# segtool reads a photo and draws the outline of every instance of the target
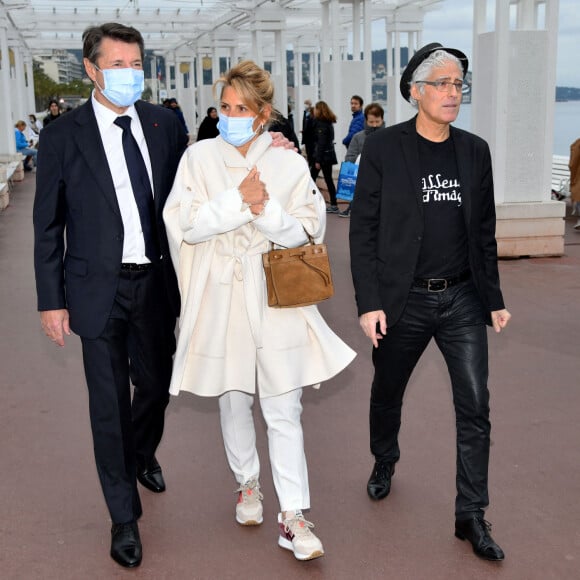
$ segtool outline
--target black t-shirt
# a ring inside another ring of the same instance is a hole
[[[432,142],[418,135],[421,176],[421,187],[424,215],[424,232],[416,272],[416,278],[436,278],[454,276],[459,274],[468,268],[467,236],[462,206],[461,190],[453,142],[450,136],[445,142]]]

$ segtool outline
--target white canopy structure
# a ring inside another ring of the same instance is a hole
[[[251,58],[271,72],[276,88],[276,107],[285,114],[289,103],[294,105],[294,118],[301,119],[304,99],[327,101],[339,118],[335,131],[337,143],[346,134],[351,115],[348,101],[354,93],[362,96],[366,104],[373,99],[372,41],[373,21],[383,20],[386,39],[386,73],[382,81],[389,125],[412,116],[412,110],[398,92],[403,54],[410,55],[423,44],[422,34],[425,11],[445,8],[442,0],[0,0],[0,163],[16,159],[13,124],[35,110],[32,61],[36,54],[54,50],[80,49],[82,32],[89,26],[114,21],[136,27],[144,36],[146,46],[165,62],[164,85],[159,84],[156,66],[148,75],[154,98],[177,97],[192,133],[208,106],[213,105],[212,84],[227,67],[241,58]],[[553,134],[554,94],[559,0],[472,0],[474,12],[473,48],[470,60],[474,71],[472,125],[490,144],[496,170],[496,200],[498,204],[500,252],[506,255],[551,255],[563,253],[563,205],[550,201],[551,150],[545,139]],[[288,84],[287,55],[290,50],[294,79]],[[345,152],[337,146],[339,156]]]
[[[182,0],[0,0],[0,16],[7,19],[6,27],[17,36],[23,48],[32,52],[39,50],[80,48],[83,28],[98,23],[112,21],[130,23],[142,32],[148,48],[163,51],[174,51],[183,46],[214,40],[212,35],[231,32],[242,51],[248,49],[251,43],[251,34],[269,21],[275,23],[283,22],[289,42],[308,36],[320,35],[325,7],[337,17],[336,28],[344,33],[353,31],[353,22],[361,18],[364,10],[368,10],[371,20],[410,11],[421,12],[442,0]]]
[[[339,117],[337,134],[345,133],[350,116],[348,102],[352,93],[361,94],[367,103],[372,97],[371,45],[372,21],[383,19],[390,51],[394,58],[388,65],[390,76],[398,76],[400,72],[400,47],[408,47],[412,51],[421,45],[421,35],[425,11],[434,8],[440,0],[122,0],[0,0],[0,50],[3,54],[0,79],[3,101],[10,103],[10,120],[4,112],[4,123],[11,127],[14,121],[35,110],[32,89],[32,60],[35,55],[55,50],[80,49],[82,32],[89,26],[113,20],[137,27],[144,36],[146,48],[165,58],[164,87],[155,82],[157,75],[150,72],[154,97],[175,96],[183,107],[189,127],[195,127],[197,116],[213,103],[210,83],[203,85],[203,71],[211,69],[210,79],[215,80],[226,66],[240,58],[250,58],[271,70],[276,86],[276,107],[285,113],[289,102],[286,57],[287,49],[294,54],[294,91],[290,101],[296,104],[296,118],[301,117],[303,98],[328,100]],[[301,74],[304,66],[310,69],[306,75]],[[303,78],[309,79],[309,85],[303,85]]]

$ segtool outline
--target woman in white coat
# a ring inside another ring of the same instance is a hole
[[[268,73],[249,60],[235,66],[215,84],[220,96],[218,127],[220,136],[193,144],[184,154],[164,214],[182,299],[179,337],[170,392],[175,395],[184,390],[203,396],[218,396],[222,431],[227,459],[239,485],[235,519],[242,525],[262,524],[262,495],[259,484],[260,466],[256,445],[252,409],[255,394],[259,395],[261,409],[268,428],[269,453],[274,483],[280,505],[278,545],[292,551],[297,559],[307,560],[324,555],[323,545],[310,529],[314,526],[304,518],[303,511],[310,508],[309,488],[301,422],[301,395],[304,386],[316,386],[336,375],[349,364],[356,354],[335,335],[322,318],[316,306],[278,309],[268,307],[262,256],[272,243],[285,247],[296,247],[307,242],[306,231],[320,241],[325,231],[325,202],[311,178],[306,161],[297,152],[271,145],[271,135],[266,129],[273,107],[273,84]]]

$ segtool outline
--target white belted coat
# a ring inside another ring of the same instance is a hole
[[[304,228],[318,240],[322,239],[325,228],[325,202],[311,179],[305,159],[294,151],[272,147],[270,133],[265,133],[253,142],[245,157],[220,137],[196,143],[188,148],[181,161],[172,191],[165,205],[164,214],[172,259],[177,273],[181,297],[179,332],[170,391],[173,396],[184,390],[203,396],[217,396],[232,389],[258,394],[262,397],[278,395],[303,386],[316,385],[336,375],[351,362],[355,354],[328,326],[315,306],[282,309],[268,307],[262,254],[268,251],[270,242],[285,247],[295,247],[307,242]],[[237,187],[255,165],[270,197],[262,215],[255,217],[243,204]]]

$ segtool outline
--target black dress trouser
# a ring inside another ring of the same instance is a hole
[[[156,266],[146,271],[121,271],[113,307],[107,323],[101,335],[95,339],[82,338],[83,358],[89,396],[89,407],[95,456],[98,473],[105,498],[113,523],[126,523],[139,518],[142,512],[136,481],[136,463],[146,464],[152,459],[163,434],[165,409],[169,401],[169,387],[172,365],[172,356],[175,351],[175,317],[170,313],[161,267]],[[134,387],[131,398],[131,382]]]
[[[377,460],[398,461],[400,456],[398,441],[404,392],[412,371],[431,339],[434,338],[446,362],[451,380],[457,432],[456,518],[468,517],[474,513],[482,514],[488,503],[488,468],[490,437],[488,375],[488,352],[485,313],[479,296],[472,282],[468,280],[441,292],[430,292],[426,289],[412,287],[402,317],[373,350],[373,361],[375,372],[371,393],[370,416],[370,437],[371,451]]]

